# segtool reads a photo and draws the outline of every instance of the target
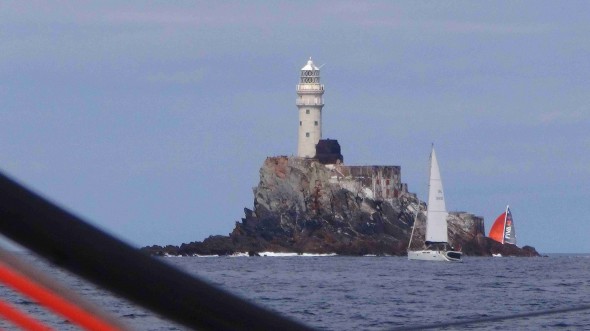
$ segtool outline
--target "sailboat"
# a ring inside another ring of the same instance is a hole
[[[510,244],[516,245],[516,240],[515,229],[511,212],[508,205],[506,211],[499,216],[495,221],[489,233],[489,237],[494,240],[503,244],[507,243]]]
[[[461,262],[462,253],[458,251],[454,251],[448,241],[447,220],[448,213],[446,210],[442,181],[434,147],[432,147],[430,158],[430,167],[429,186],[426,228],[425,247],[421,250],[410,250],[411,240],[408,249],[408,260],[414,260],[444,261],[455,262]]]

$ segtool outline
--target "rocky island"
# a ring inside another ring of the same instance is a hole
[[[254,191],[254,209],[245,209],[245,215],[228,236],[210,236],[203,241],[183,244],[179,246],[149,246],[142,249],[153,255],[228,255],[247,252],[251,255],[257,255],[262,252],[278,252],[351,255],[406,255],[414,222],[415,226],[411,247],[423,245],[426,205],[406,189],[407,185],[401,182],[400,166],[346,166],[340,163],[341,154],[332,165],[330,159],[290,157],[284,156],[268,157],[260,169],[260,181]],[[504,256],[540,256],[533,247],[525,246],[521,248],[514,245],[500,243],[484,236],[484,219],[465,212],[450,212],[447,220],[450,243],[466,255],[477,256],[489,256],[500,253]]]
[[[300,81],[296,88],[297,95],[296,104],[299,114],[297,155],[268,157],[260,168],[260,181],[254,191],[254,209],[245,209],[245,215],[228,236],[212,236],[201,242],[194,242],[177,246],[154,246],[142,248],[149,253],[156,255],[224,255],[247,252],[251,255],[257,255],[261,252],[278,252],[353,255],[406,255],[411,236],[411,248],[423,246],[424,242],[426,205],[408,191],[407,184],[401,182],[401,167],[389,165],[344,165],[340,146],[337,140],[322,138],[322,121],[324,85],[320,83],[320,68],[309,58],[305,66],[301,68]],[[502,244],[484,236],[484,219],[464,212],[452,212],[447,216],[449,243],[467,255],[490,255],[499,253],[505,256],[539,256],[534,248]]]

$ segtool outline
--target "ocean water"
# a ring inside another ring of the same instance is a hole
[[[176,257],[162,258],[166,262],[267,308],[321,330],[387,330],[425,325],[445,325],[472,319],[487,318],[577,307],[590,304],[590,255],[553,255],[543,258],[492,258],[466,257],[464,263],[445,263],[410,261],[402,257],[283,256],[271,257]],[[156,316],[150,312],[27,255],[39,267],[86,298],[127,323],[131,328],[139,330],[186,330],[186,328]],[[445,330],[467,329],[478,330],[590,330],[590,310],[569,312],[458,326],[445,326]],[[79,330],[32,301],[0,285],[0,298],[29,313],[58,330]],[[15,327],[0,318],[0,328],[11,330]]]

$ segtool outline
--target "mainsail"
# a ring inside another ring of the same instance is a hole
[[[448,241],[447,226],[447,218],[448,214],[446,210],[443,188],[440,172],[434,148],[432,148],[430,163],[430,173],[429,190],[427,215],[426,238],[426,242],[440,242],[447,243]]]
[[[506,211],[499,216],[495,221],[490,231],[489,236],[492,239],[501,243],[507,243],[516,245],[516,240],[515,229],[511,212],[507,205]]]

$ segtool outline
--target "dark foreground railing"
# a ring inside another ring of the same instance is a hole
[[[0,173],[0,233],[61,267],[74,273],[100,286],[126,298],[166,318],[195,329],[226,330],[311,330],[311,328],[302,324],[260,307],[218,288],[147,255],[89,224],[77,217],[27,189]]]

